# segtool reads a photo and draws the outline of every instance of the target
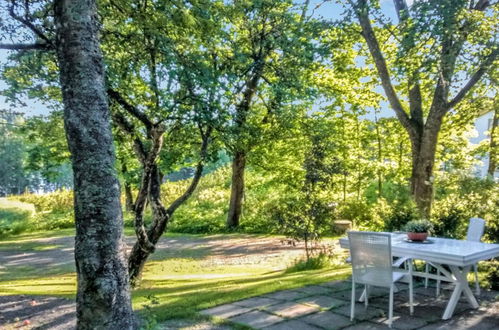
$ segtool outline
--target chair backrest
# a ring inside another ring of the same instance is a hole
[[[468,228],[467,235],[466,239],[469,241],[474,241],[479,242],[484,232],[485,226],[485,220],[481,218],[471,218],[470,221]]]
[[[391,240],[391,235],[388,233],[366,232],[358,231],[349,231],[348,234],[352,268],[352,275],[355,282],[389,287],[392,283],[393,272],[392,267]]]

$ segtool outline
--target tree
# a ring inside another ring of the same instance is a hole
[[[304,16],[306,9],[299,15],[296,7],[290,0],[266,1],[230,1],[227,6],[230,13],[229,20],[224,28],[228,33],[223,34],[222,42],[230,46],[217,50],[228,51],[232,56],[222,56],[227,75],[231,80],[226,89],[230,96],[226,103],[227,122],[221,129],[225,145],[232,156],[231,192],[226,223],[228,228],[238,228],[242,214],[245,185],[244,176],[250,152],[257,147],[259,143],[271,143],[261,137],[272,137],[261,133],[268,129],[272,130],[280,121],[290,119],[281,115],[284,108],[294,102],[296,108],[301,103],[310,103],[314,93],[314,87],[311,81],[312,72],[316,65],[315,61],[319,59],[325,49],[321,49],[319,44],[313,43],[319,39],[320,31],[325,29],[325,25]]]
[[[63,188],[72,188],[73,174],[71,168],[70,156],[64,132],[63,121],[63,113],[59,111],[55,111],[47,116],[41,116],[26,118],[25,122],[19,129],[20,134],[25,139],[27,156],[24,167],[26,171],[33,173],[39,173],[42,180],[40,187],[44,191],[51,191]]]
[[[22,123],[22,118],[21,114],[16,113],[4,110],[0,110],[0,192],[0,196],[23,193],[30,183],[28,178],[26,177],[23,165],[24,158],[26,157],[26,147],[23,139],[17,132]]]
[[[13,2],[8,5],[9,13],[15,24],[28,28],[34,35],[35,42],[31,44],[2,44],[0,48],[16,50],[50,50],[56,53],[60,70],[60,82],[64,104],[64,121],[74,174],[75,216],[76,229],[75,248],[75,256],[78,286],[77,295],[77,328],[82,329],[111,328],[134,329],[135,323],[130,298],[128,275],[125,256],[125,245],[123,239],[123,221],[121,212],[119,183],[114,165],[115,161],[104,77],[104,67],[98,39],[99,27],[96,3],[92,0],[79,1],[69,0],[58,0],[53,3],[38,3],[37,10],[46,11],[53,5],[54,10],[53,23],[55,38],[47,37],[42,31],[40,22],[31,11],[30,2]],[[42,18],[47,24],[48,15]]]
[[[356,1],[348,0],[361,27],[361,33],[367,44],[371,57],[374,62],[384,91],[390,105],[410,137],[412,152],[411,193],[422,215],[426,217],[430,216],[433,193],[433,173],[438,136],[445,115],[453,109],[457,109],[463,98],[469,97],[472,89],[483,77],[493,64],[499,52],[498,44],[493,40],[497,33],[497,26],[493,23],[497,18],[497,11],[487,0],[471,1],[461,0],[457,1],[443,0],[428,2],[420,1],[414,2],[410,8],[404,0],[393,0],[399,21],[398,25],[394,26],[377,19],[373,22],[383,24],[383,29],[377,30],[373,25],[371,16],[378,13],[379,6],[377,1],[361,0]],[[392,42],[396,44],[397,53],[388,47]],[[380,37],[390,41],[379,44]],[[469,78],[464,85],[460,83],[465,77]]]
[[[141,176],[137,194],[133,203],[134,223],[137,240],[132,249],[128,262],[130,278],[133,285],[140,281],[145,263],[168,226],[175,212],[194,192],[202,177],[204,166],[209,157],[213,126],[219,110],[218,72],[203,49],[203,42],[209,39],[202,35],[210,33],[218,23],[210,17],[212,6],[210,2],[190,9],[182,4],[175,6],[165,6],[161,3],[145,3],[137,7],[127,2],[118,1],[110,3],[102,9],[106,31],[103,41],[103,47],[108,66],[108,96],[112,103],[112,116],[121,145],[120,149],[127,146],[132,149],[139,164]],[[167,204],[161,190],[164,176],[179,164],[195,167],[191,183],[185,191]],[[143,217],[148,204],[152,211],[152,220],[147,224]],[[124,152],[120,152],[122,166],[129,163]],[[124,172],[130,169],[121,167]]]

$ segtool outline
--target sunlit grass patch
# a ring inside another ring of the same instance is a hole
[[[26,279],[4,281],[0,282],[0,295],[17,295],[21,294],[28,295],[44,295],[68,297],[71,298],[75,296],[76,292],[76,273],[69,273],[63,275],[44,277],[44,274],[39,274],[43,276]]]
[[[218,305],[235,301],[276,291],[320,283],[327,281],[346,278],[350,272],[348,268],[333,270],[318,270],[289,274],[285,274],[281,272],[272,272],[233,277],[180,280],[144,280],[141,287],[133,292],[134,306],[139,310],[148,305],[160,321],[173,318],[189,318],[194,316],[197,311]]]

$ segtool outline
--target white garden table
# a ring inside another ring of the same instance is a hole
[[[463,292],[468,301],[473,308],[478,308],[479,305],[468,284],[467,275],[473,265],[479,261],[493,258],[499,255],[499,244],[493,244],[452,239],[438,238],[429,238],[432,242],[431,244],[411,243],[404,241],[406,234],[392,234],[392,256],[399,258],[419,259],[428,262],[440,271],[441,275],[433,274],[428,274],[424,272],[411,272],[415,276],[424,277],[454,283],[455,287],[445,309],[442,319],[446,320],[452,317],[456,305],[460,297]],[[340,238],[340,245],[342,248],[349,249],[348,238]],[[443,267],[444,265],[448,267],[450,271]]]

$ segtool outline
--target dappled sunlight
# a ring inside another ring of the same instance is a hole
[[[0,295],[28,294],[33,295],[45,295],[70,297],[74,297],[76,292],[76,273],[68,273],[68,274],[49,277],[43,277],[39,276],[28,279],[6,281],[0,282]],[[44,276],[47,274],[38,274]]]

